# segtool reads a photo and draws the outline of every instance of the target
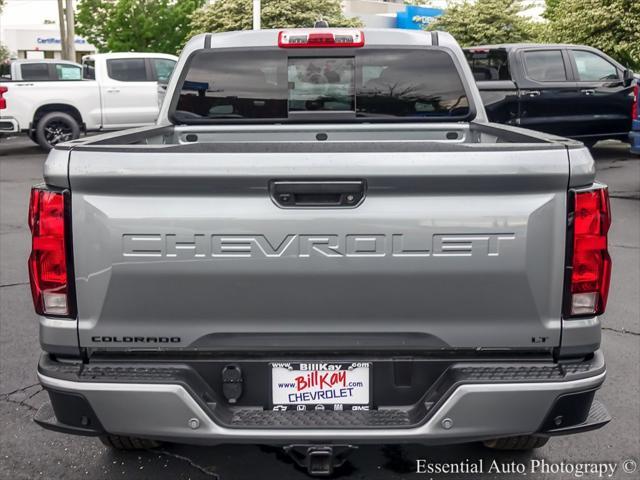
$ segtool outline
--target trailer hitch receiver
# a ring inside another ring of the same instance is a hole
[[[344,464],[349,454],[358,447],[350,445],[290,445],[284,447],[284,451],[301,467],[306,468],[309,475],[318,476],[328,476],[332,474],[334,470]]]

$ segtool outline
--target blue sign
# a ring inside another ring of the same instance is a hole
[[[443,9],[414,6],[407,6],[404,12],[398,12],[396,19],[396,27],[404,29],[415,29],[419,30],[423,29],[438,17],[443,14]]]
[[[36,40],[38,44],[55,44],[53,45],[61,44],[61,39],[56,37],[37,37],[37,40]],[[83,45],[88,43],[86,40],[80,37],[75,37],[74,43]]]

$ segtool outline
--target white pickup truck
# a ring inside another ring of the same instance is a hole
[[[146,53],[107,53],[83,57],[82,77],[76,81],[0,81],[0,134],[25,132],[44,149],[49,150],[57,143],[78,138],[81,132],[119,129],[151,124],[155,122],[159,109],[158,82],[166,84],[178,57],[166,54]]]
[[[82,65],[71,61],[55,59],[19,59],[0,65],[0,81],[47,81],[70,80],[80,80],[82,77]]]

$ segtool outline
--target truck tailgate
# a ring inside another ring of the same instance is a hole
[[[560,340],[568,171],[567,151],[563,147],[544,151],[486,146],[448,151],[410,149],[394,153],[391,142],[365,153],[353,145],[326,144],[302,153],[281,148],[219,148],[210,153],[71,151],[69,169],[73,218],[73,246],[80,346],[101,349],[197,348],[203,350],[288,349],[292,338],[298,348],[334,349],[344,344],[350,347],[402,349],[499,348],[522,349],[558,346]],[[269,184],[275,180],[363,180],[367,185],[365,200],[355,208],[280,208],[270,199]]]

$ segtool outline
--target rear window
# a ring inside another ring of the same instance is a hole
[[[82,75],[83,79],[90,80],[96,80],[95,71],[95,60],[91,59],[83,59],[82,69],[83,69]]]
[[[151,59],[152,64],[155,70],[156,78],[157,81],[163,84],[167,83],[174,69],[176,63],[174,60],[168,59],[157,58],[155,59]]]
[[[355,61],[353,57],[343,58],[289,58],[287,63],[288,99],[288,108],[290,112],[319,111],[352,111],[356,108],[355,103]]]
[[[497,49],[489,50],[479,49],[477,50],[473,49],[465,51],[465,55],[470,66],[476,81],[495,81],[512,80],[511,74],[509,69],[508,60],[508,54],[505,50]]]
[[[112,79],[127,82],[150,81],[147,77],[146,62],[144,58],[128,58],[126,59],[111,59],[107,60],[107,66],[108,76]]]
[[[49,71],[49,63],[33,63],[31,64],[24,64],[20,65],[22,80],[29,81],[46,81],[51,79]]]
[[[260,52],[207,50],[196,53],[187,67],[187,73],[182,81],[173,119],[181,123],[199,123],[224,119],[311,119],[318,121],[338,118],[410,118],[423,119],[427,117],[462,118],[470,114],[469,102],[459,74],[453,60],[446,52],[437,50],[372,50],[360,50],[354,55],[307,55],[274,50]]]
[[[541,50],[539,51],[525,51],[524,54],[526,72],[529,78],[536,81],[542,82],[567,81],[567,76],[565,66],[561,50]]]
[[[82,76],[81,67],[73,65],[65,64],[56,64],[55,67],[58,80],[81,80]]]

